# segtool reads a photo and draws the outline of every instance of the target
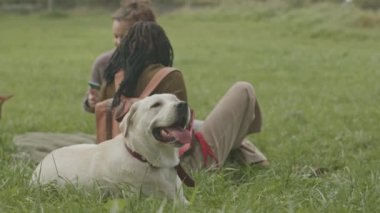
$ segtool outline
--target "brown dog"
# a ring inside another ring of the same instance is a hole
[[[8,96],[0,96],[0,120],[1,118],[1,113],[2,111],[1,112],[2,106],[5,102],[5,101],[9,99],[14,95],[10,95]]]

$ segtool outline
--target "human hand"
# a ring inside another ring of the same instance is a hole
[[[97,103],[98,91],[99,90],[94,89],[90,89],[89,92],[87,100],[89,107],[94,108],[96,103]]]

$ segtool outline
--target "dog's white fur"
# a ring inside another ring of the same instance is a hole
[[[156,140],[152,134],[152,128],[160,126],[168,126],[172,124],[176,118],[176,105],[180,102],[174,95],[166,94],[159,94],[150,96],[133,104],[130,110],[121,122],[120,126],[122,133],[115,138],[97,145],[93,144],[82,144],[65,147],[55,150],[46,156],[39,164],[35,170],[32,177],[32,183],[45,184],[53,182],[62,185],[69,183],[77,184],[83,186],[93,186],[94,183],[111,190],[115,190],[119,184],[127,184],[145,195],[153,195],[178,200],[183,203],[187,202],[183,194],[180,180],[174,167],[179,164],[178,147],[172,143],[163,143]],[[125,143],[132,150],[144,156],[150,164],[142,162],[131,155],[125,147]]]

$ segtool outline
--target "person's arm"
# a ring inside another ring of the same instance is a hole
[[[114,51],[108,51],[97,57],[92,66],[91,78],[90,82],[97,84],[101,87],[103,81],[102,81],[105,69],[108,64],[113,52]],[[93,113],[95,109],[94,108],[97,101],[99,95],[99,91],[89,88],[87,91],[83,100],[83,109],[88,112]]]
[[[93,113],[94,113],[94,106],[96,102],[97,97],[97,93],[98,93],[96,89],[89,88],[87,91],[83,101],[83,109],[88,112]],[[91,82],[100,85],[101,85],[101,83],[100,79],[101,79],[100,75],[101,71],[100,71],[99,67],[96,62],[95,62],[92,69],[92,75],[90,83]]]
[[[154,93],[158,94],[163,93],[170,93],[176,95],[178,99],[182,100],[187,102],[187,92],[185,84],[182,73],[180,71],[176,70],[177,71],[173,71],[167,75],[157,87]]]

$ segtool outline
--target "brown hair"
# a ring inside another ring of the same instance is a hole
[[[150,1],[144,0],[130,0],[128,1],[122,1],[121,6],[120,8],[113,13],[112,18],[112,19],[117,20],[121,20],[134,22],[141,21],[151,21],[155,22],[156,20],[155,16],[152,9],[151,10]]]

